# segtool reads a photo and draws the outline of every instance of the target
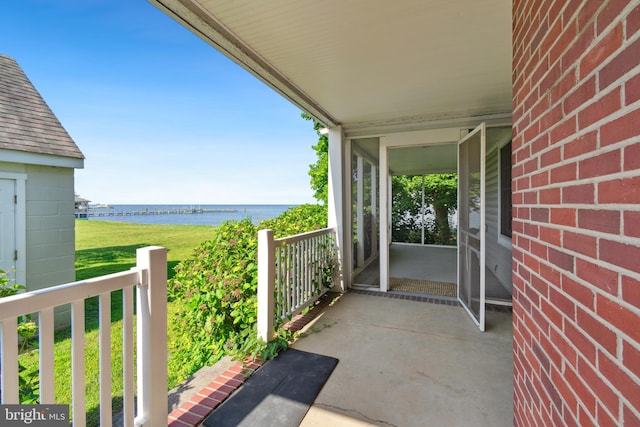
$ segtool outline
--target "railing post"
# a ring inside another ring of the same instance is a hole
[[[5,404],[19,404],[19,386],[18,363],[18,345],[17,320],[13,318],[0,321],[0,329],[1,333],[0,346],[1,367],[0,370],[0,394],[1,398],[0,403]]]
[[[158,247],[137,248],[137,268],[141,270],[141,282],[137,289],[137,416],[135,420],[135,426],[166,426],[168,410],[167,391],[167,254],[166,248]]]
[[[258,327],[258,337],[267,342],[272,340],[274,332],[275,293],[275,246],[272,230],[258,230],[258,315],[257,319]]]

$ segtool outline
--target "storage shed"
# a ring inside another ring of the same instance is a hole
[[[0,267],[11,278],[31,291],[75,280],[74,181],[74,170],[84,166],[84,155],[80,150],[15,60],[0,54]],[[67,323],[68,314],[57,313],[56,318],[57,327]]]

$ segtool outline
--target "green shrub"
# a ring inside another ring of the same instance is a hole
[[[19,375],[19,389],[20,403],[25,404],[33,404],[38,402],[39,396],[39,379],[36,372],[28,369],[21,363],[18,363]],[[20,338],[19,350],[20,354],[31,349],[31,340],[36,333],[38,328],[36,323],[31,320],[31,315],[25,315],[18,319],[17,332]],[[5,271],[0,269],[0,298],[11,296],[16,294],[22,290],[27,290],[24,286],[17,284],[10,285],[11,280]]]
[[[11,296],[17,294],[21,290],[25,290],[25,287],[17,284],[10,284],[11,280],[5,271],[0,269],[0,298]]]
[[[179,376],[186,376],[203,366],[213,363],[229,352],[239,348],[256,323],[257,309],[257,228],[247,219],[242,221],[228,221],[215,228],[212,239],[206,241],[196,248],[191,256],[176,267],[176,273],[169,286],[170,295],[180,308],[173,320],[173,325],[179,333],[178,345],[172,358]]]
[[[276,340],[268,345],[257,341],[257,249],[257,234],[259,229],[271,228],[276,238],[305,232],[326,227],[327,219],[326,209],[316,205],[302,205],[290,209],[277,218],[265,221],[258,226],[253,225],[249,219],[241,221],[228,221],[213,230],[213,236],[195,249],[192,255],[177,266],[174,278],[169,281],[169,295],[179,308],[173,317],[172,324],[178,335],[175,348],[170,349],[171,353],[169,372],[175,374],[178,382],[203,366],[210,365],[225,355],[239,356],[260,354],[265,359],[273,357],[279,349],[286,346],[291,337],[280,331]]]
[[[290,208],[278,217],[263,221],[260,225],[260,229],[272,229],[274,232],[274,237],[279,238],[320,229],[327,227],[327,208],[316,204],[305,204]]]

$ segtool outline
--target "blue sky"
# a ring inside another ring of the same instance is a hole
[[[84,169],[76,171],[76,193],[98,203],[170,203],[183,204],[266,203],[297,203],[314,202],[307,172],[316,155],[311,147],[318,140],[311,123],[300,118],[300,110],[153,6],[144,0],[18,0],[3,3],[0,19],[0,53],[14,57],[86,156]]]

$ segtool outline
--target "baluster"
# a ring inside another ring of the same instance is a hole
[[[40,398],[39,402],[42,404],[55,404],[54,355],[54,310],[52,306],[39,312],[39,367],[40,389]]]
[[[1,390],[2,404],[19,404],[19,396],[18,389],[19,385],[18,374],[18,345],[17,322],[16,318],[2,320],[1,324],[2,338],[0,342],[1,370],[0,374],[1,378]]]
[[[298,292],[298,299],[296,305],[293,309],[294,311],[298,309],[304,300],[303,288],[302,271],[301,260],[303,256],[302,244],[301,240],[296,243],[296,285]]]
[[[100,417],[101,425],[107,426],[112,424],[112,406],[111,391],[112,387],[111,370],[111,293],[104,293],[99,296],[99,345],[100,355],[99,360],[100,368],[99,372],[100,382]]]
[[[287,308],[287,313],[291,313],[291,307],[293,307],[295,303],[295,297],[296,299],[295,291],[294,282],[293,284],[294,278],[293,249],[294,249],[292,245],[288,244],[287,247],[287,274],[288,276],[287,285],[290,291],[290,295],[289,304]]]
[[[133,333],[133,302],[134,298],[133,294],[134,290],[134,286],[130,286],[123,289],[123,326],[122,330],[123,340],[123,418],[125,427],[133,427],[134,423],[134,356]]]
[[[72,393],[73,427],[84,427],[86,424],[86,418],[85,383],[86,385],[85,372],[84,346],[85,344],[84,309],[84,300],[72,301]]]
[[[307,239],[306,261],[305,263],[307,286],[309,295],[312,296],[314,292],[314,287],[312,277],[312,273],[313,269],[312,264],[312,254],[314,242],[314,238]]]
[[[276,297],[275,304],[275,314],[279,320],[282,316],[283,289],[281,285],[281,274],[280,251],[280,247],[276,246],[274,249],[275,259],[275,293]]]

